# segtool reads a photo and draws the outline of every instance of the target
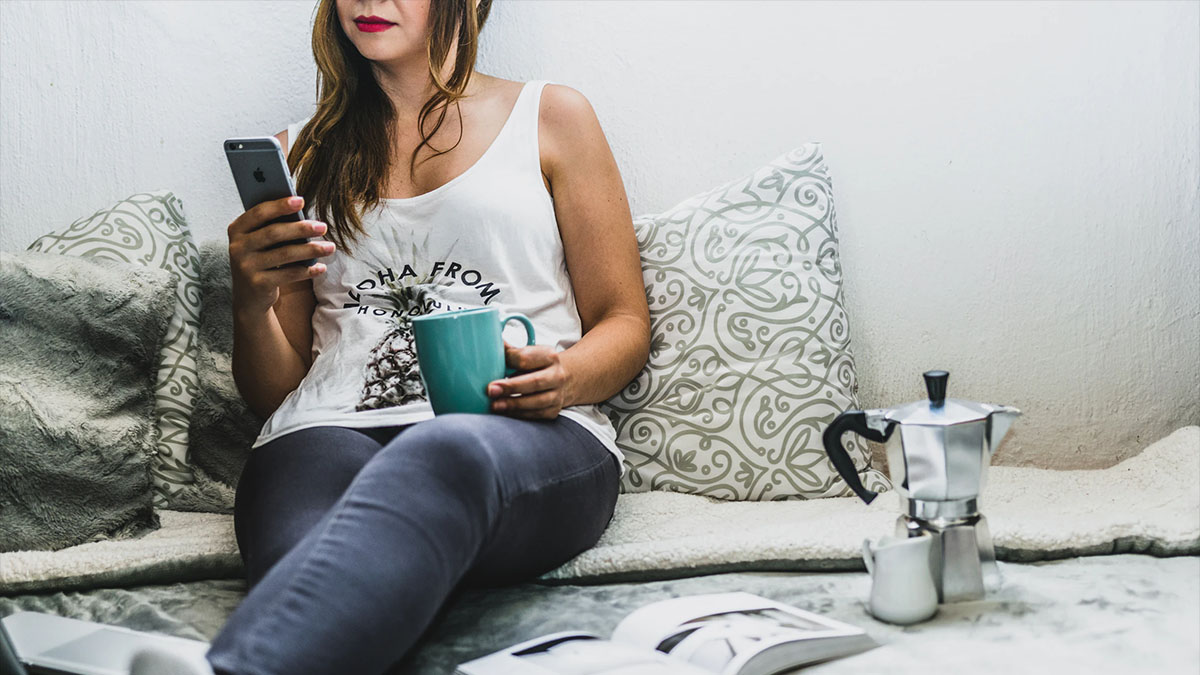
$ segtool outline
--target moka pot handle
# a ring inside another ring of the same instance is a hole
[[[878,495],[864,486],[850,457],[841,441],[843,433],[850,431],[876,442],[885,442],[891,434],[894,424],[889,421],[884,432],[868,427],[867,422],[867,414],[861,410],[847,410],[836,417],[823,434],[823,442],[826,453],[841,476],[854,492],[868,505]]]

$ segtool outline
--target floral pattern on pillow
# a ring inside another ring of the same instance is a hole
[[[628,467],[621,491],[672,490],[734,500],[762,500],[842,496],[851,494],[824,452],[821,433],[841,410],[858,407],[856,376],[842,291],[842,277],[831,181],[819,144],[807,144],[785,154],[748,175],[693,197],[663,213],[634,220],[651,318],[651,351],[647,367],[621,392],[605,404]],[[847,437],[847,448],[865,484],[876,490],[889,488],[886,477],[871,467],[871,455],[862,439]]]

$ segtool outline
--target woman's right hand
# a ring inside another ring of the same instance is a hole
[[[312,220],[263,224],[300,210],[303,206],[303,197],[285,197],[280,199],[261,203],[244,212],[228,226],[230,267],[232,278],[232,297],[234,312],[249,315],[266,314],[279,298],[281,286],[315,277],[325,271],[325,265],[319,262],[310,266],[293,266],[273,269],[288,263],[331,255],[335,247],[331,241],[314,241],[271,248],[281,242],[320,236],[326,232],[326,224]]]

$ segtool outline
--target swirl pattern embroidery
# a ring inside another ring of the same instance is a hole
[[[165,269],[176,278],[176,305],[161,352],[155,388],[158,437],[155,456],[151,465],[155,508],[167,508],[180,489],[195,482],[194,470],[189,461],[189,423],[199,389],[196,364],[197,340],[201,302],[199,255],[183,213],[181,200],[169,191],[133,194],[114,205],[74,222],[64,231],[45,234],[31,244],[27,250],[110,259]]]
[[[672,490],[738,501],[841,496],[851,494],[823,452],[821,433],[841,410],[858,406],[856,378],[843,299],[831,181],[818,143],[794,149],[747,176],[689,199],[663,214],[638,218],[635,223],[651,317],[651,347],[648,365],[624,390],[604,404],[628,466],[621,491]],[[845,444],[865,484],[876,490],[889,488],[886,477],[870,467],[870,452],[859,438]]]

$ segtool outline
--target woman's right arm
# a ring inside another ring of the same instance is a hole
[[[316,302],[312,289],[312,277],[324,272],[325,266],[320,263],[311,267],[272,268],[285,263],[330,255],[334,244],[324,241],[290,245],[264,250],[278,242],[319,236],[325,232],[325,224],[310,220],[263,224],[302,209],[302,202],[293,204],[284,198],[260,204],[243,213],[228,227],[230,264],[232,279],[234,336],[232,371],[239,392],[250,408],[262,418],[269,417],[289,393],[294,391],[311,367],[312,317]],[[286,130],[277,135],[283,148],[287,147]]]

